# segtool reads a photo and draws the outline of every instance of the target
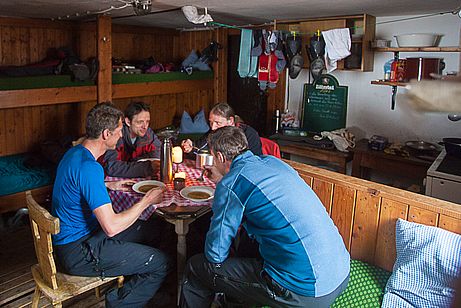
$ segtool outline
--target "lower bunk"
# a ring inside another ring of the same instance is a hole
[[[18,209],[26,208],[25,203],[25,191],[31,190],[35,197],[44,202],[49,201],[51,194],[54,175],[54,167],[48,164],[42,162],[33,155],[26,153],[0,157],[0,214],[20,210]]]

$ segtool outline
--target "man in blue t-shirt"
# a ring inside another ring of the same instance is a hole
[[[189,261],[182,286],[181,307],[209,307],[215,293],[221,292],[232,298],[249,304],[266,305],[273,307],[329,307],[340,293],[346,288],[350,269],[349,264],[350,258],[339,232],[318,198],[315,194],[294,169],[282,161],[272,156],[257,156],[248,150],[248,143],[242,130],[236,127],[228,126],[216,130],[208,135],[208,143],[214,158],[214,165],[208,172],[208,177],[217,183],[214,200],[212,207],[213,214],[206,238],[204,254],[194,256]],[[240,225],[258,242],[261,258],[229,257],[231,244]]]
[[[147,245],[158,231],[152,230],[151,224],[138,221],[139,215],[147,208],[161,202],[163,191],[159,188],[150,190],[140,201],[121,213],[114,213],[107,189],[114,190],[127,190],[132,181],[128,180],[108,182],[104,182],[104,170],[96,160],[109,149],[114,149],[122,133],[122,113],[112,105],[107,103],[95,105],[88,114],[86,121],[86,133],[87,137],[83,143],[69,150],[64,156],[58,166],[52,201],[52,214],[60,219],[60,232],[52,238],[58,262],[63,271],[71,275],[111,277],[125,275],[126,279],[122,288],[112,290],[106,294],[106,307],[142,307],[153,297],[169,271],[169,260],[162,251]]]

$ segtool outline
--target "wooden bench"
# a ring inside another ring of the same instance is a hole
[[[461,234],[461,205],[383,185],[299,163],[286,161],[290,165],[295,168],[306,182],[317,194],[336,225],[352,258],[366,262],[391,272],[396,258],[395,235],[395,225],[398,218],[427,225],[439,227],[456,233]]]

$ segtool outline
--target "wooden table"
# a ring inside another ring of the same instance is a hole
[[[404,177],[417,178],[422,182],[426,175],[428,169],[434,160],[424,160],[414,156],[404,157],[398,155],[386,154],[385,152],[373,150],[368,148],[368,139],[362,139],[355,145],[352,168],[352,176],[368,179],[369,177],[369,170],[374,170],[386,173],[388,173]]]
[[[291,154],[328,163],[333,165],[337,168],[339,172],[345,174],[347,162],[351,161],[353,156],[353,152],[342,152],[335,149],[326,149],[316,148],[304,143],[300,142],[292,142],[284,140],[278,140],[277,142],[279,145],[283,158],[290,159]],[[283,155],[284,153],[289,155],[287,156]]]
[[[163,194],[163,200],[161,204],[167,207],[159,207],[156,211],[154,207],[147,208],[141,215],[139,219],[144,220],[148,219],[154,213],[175,226],[175,231],[178,237],[177,248],[178,301],[179,299],[181,282],[186,262],[187,249],[186,242],[186,237],[189,230],[189,225],[198,218],[211,211],[212,200],[199,203],[184,199],[177,190],[174,190],[172,183],[166,185],[167,189]],[[112,201],[112,206],[116,212],[120,212],[129,208],[144,196],[133,191],[110,191],[109,195]],[[179,170],[186,173],[186,186],[205,186],[215,188],[215,184],[205,177],[204,182],[196,180],[200,177],[202,170],[195,168],[195,161],[186,160],[178,166]],[[120,180],[120,178],[107,177],[106,180]]]

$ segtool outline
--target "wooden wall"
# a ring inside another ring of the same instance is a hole
[[[122,110],[129,102],[142,100],[151,105],[152,115],[151,126],[155,129],[171,124],[174,117],[181,115],[184,109],[193,115],[203,107],[207,112],[215,102],[224,101],[226,96],[227,74],[227,35],[225,30],[212,31],[180,32],[173,30],[147,28],[119,25],[112,25],[112,49],[113,57],[129,60],[147,58],[152,56],[159,62],[174,62],[179,63],[194,49],[201,51],[213,40],[217,40],[226,47],[218,53],[220,61],[214,64],[215,76],[213,90],[195,90],[181,93],[113,100]],[[96,23],[75,24],[55,21],[0,18],[0,65],[25,65],[45,59],[47,48],[67,46],[72,47],[83,61],[96,55]],[[36,150],[40,141],[63,137],[67,135],[78,136],[84,134],[84,124],[86,113],[97,101],[74,102],[74,103],[28,107],[0,109],[0,156]]]
[[[398,218],[427,225],[439,227],[455,233],[461,234],[461,205],[456,204],[379,184],[307,165],[289,161],[288,163],[294,167],[305,181],[312,188],[319,198],[337,227],[352,258],[364,261],[382,268],[391,271],[396,258],[395,235],[395,224]]]
[[[156,129],[172,124],[173,119],[181,116],[184,109],[193,115],[202,108],[208,112],[215,103],[227,101],[227,77],[228,29],[181,32],[175,30],[148,28],[112,24],[112,57],[126,60],[143,59],[153,56],[156,60],[163,63],[172,62],[179,64],[194,49],[201,52],[212,40],[219,42],[223,47],[218,53],[218,61],[213,64],[214,77],[213,89],[188,91],[181,93],[113,100],[122,109],[131,101],[145,101],[151,105],[152,113],[152,128]],[[23,65],[44,60],[48,48],[68,46],[73,49],[83,61],[96,56],[96,22],[78,24],[58,21],[0,18],[0,65]],[[40,141],[63,137],[67,135],[78,136],[84,134],[84,122],[86,113],[97,101],[87,101],[91,96],[87,97],[85,102],[77,101],[73,103],[53,105],[53,102],[40,102],[52,105],[0,109],[0,155],[28,152],[36,149]],[[269,91],[268,110],[268,130],[271,126],[274,109],[283,109],[284,101],[285,75],[281,74],[277,89]],[[76,95],[80,89],[76,88]]]
[[[0,109],[0,155],[5,155],[30,151],[37,147],[39,140],[49,139],[55,136],[76,135],[79,128],[74,119],[80,120],[79,108],[78,104],[63,104],[59,105],[37,106],[33,107]],[[74,48],[76,43],[75,26],[67,22],[54,22],[46,20],[28,20],[22,19],[0,18],[0,65],[25,65],[40,61],[47,57],[47,49],[67,46]]]

